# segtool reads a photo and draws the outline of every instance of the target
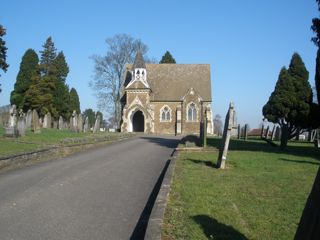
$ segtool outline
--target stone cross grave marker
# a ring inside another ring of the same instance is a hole
[[[222,140],[222,144],[219,150],[219,155],[217,165],[218,168],[224,169],[225,167],[225,163],[227,158],[227,154],[230,140],[231,134],[232,129],[233,129],[237,128],[236,123],[236,118],[235,114],[234,105],[233,103],[230,103],[228,112],[227,113],[225,121],[223,136]]]

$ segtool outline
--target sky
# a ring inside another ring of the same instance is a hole
[[[166,0],[156,1],[152,0],[116,1],[90,0],[86,1],[67,0],[30,0],[26,1],[10,0],[1,0],[0,23],[8,30],[4,38],[8,47],[7,61],[10,66],[5,74],[1,71],[0,82],[2,86],[0,97],[0,106],[10,104],[10,93],[13,89],[21,59],[26,50],[31,48],[39,52],[47,38],[51,36],[58,51],[63,51],[70,69],[66,84],[78,91],[82,111],[88,108],[97,109],[97,100],[88,84],[94,77],[92,55],[104,55],[107,51],[106,39],[120,33],[128,34],[137,39],[141,39],[149,48],[148,56],[159,60],[168,49],[177,62],[183,64],[205,63],[211,65],[211,82],[213,115],[220,114],[224,120],[230,102],[234,102],[238,123],[242,125],[248,123],[251,129],[258,127],[262,121],[262,108],[273,90],[281,67],[289,65],[292,54],[297,51],[302,58],[310,74],[309,79],[311,86],[314,86],[315,59],[317,50],[311,40],[314,35],[311,29],[312,18],[319,17],[316,0],[242,0],[203,0],[191,1]]]

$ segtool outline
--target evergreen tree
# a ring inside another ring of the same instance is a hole
[[[7,54],[7,50],[6,43],[3,39],[3,36],[6,35],[6,31],[0,23],[0,69],[4,71],[5,73],[7,70],[7,69],[9,66],[6,61]],[[2,91],[1,88],[1,83],[0,86],[0,92]]]
[[[71,88],[69,95],[69,108],[72,113],[74,110],[78,113],[80,113],[80,104],[79,97],[76,90],[77,89]]]
[[[25,105],[27,109],[36,109],[40,116],[44,116],[45,114],[49,112],[54,115],[57,115],[57,113],[53,103],[53,93],[55,89],[55,84],[52,80],[54,79],[49,76],[47,76],[41,77],[40,73],[40,69],[38,69],[31,79],[31,84],[25,95]]]
[[[31,84],[31,78],[35,75],[38,68],[39,59],[37,53],[32,49],[28,49],[23,56],[20,65],[20,69],[17,76],[15,86],[14,84],[14,89],[11,93],[10,101],[11,103],[16,105],[18,109],[22,109],[26,112],[28,110],[25,105],[25,94],[26,92],[29,88]]]
[[[41,66],[40,71],[42,76],[45,75],[47,76],[48,75],[53,71],[54,73],[55,69],[53,69],[53,63],[57,55],[56,53],[56,49],[53,42],[51,37],[49,37],[43,46],[43,49],[44,50],[40,51],[41,56],[40,61]]]
[[[309,122],[310,106],[312,102],[312,92],[311,87],[308,81],[308,76],[309,74],[300,56],[296,52],[292,57],[288,71],[286,68],[282,68],[279,75],[279,78],[276,84],[275,88],[268,101],[263,108],[263,115],[268,121],[279,124],[282,130],[281,147],[283,150],[287,145],[287,141],[296,135],[299,130],[309,127]]]
[[[175,64],[176,62],[174,58],[172,56],[169,51],[166,51],[166,52],[159,63],[162,64],[166,63],[170,63]]]
[[[54,60],[52,64],[54,69],[55,75],[54,80],[55,78],[55,91],[53,95],[53,99],[54,105],[58,114],[58,115],[54,115],[53,117],[57,119],[60,115],[66,119],[70,118],[69,99],[69,88],[66,84],[65,82],[67,76],[69,72],[69,68],[66,62],[63,52],[60,52]]]
[[[88,117],[90,127],[93,127],[95,122],[95,112],[90,108],[88,109],[86,109],[83,113],[84,116],[87,117]]]

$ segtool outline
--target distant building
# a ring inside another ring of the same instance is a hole
[[[138,132],[168,134],[186,134],[199,133],[200,129],[200,124],[204,117],[205,110],[207,113],[207,134],[213,134],[213,126],[211,104],[211,89],[210,68],[210,64],[145,64],[142,55],[138,53],[133,64],[127,64],[124,85],[124,94],[122,97],[122,117],[121,132]]]

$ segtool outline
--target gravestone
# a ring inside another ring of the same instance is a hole
[[[39,133],[41,132],[40,127],[40,121],[39,116],[36,110],[34,109],[32,113],[32,131],[35,133]]]
[[[238,124],[238,139],[242,138],[241,137],[241,126],[242,125]]]
[[[61,116],[59,116],[58,125],[58,129],[60,130],[64,129],[64,124],[63,117]]]
[[[268,139],[269,133],[269,126],[267,126],[265,133],[265,134],[264,138],[267,139]]]
[[[25,136],[26,124],[26,117],[22,110],[22,108],[19,112],[19,116],[17,126],[18,135],[21,136]]]
[[[260,137],[263,138],[264,136],[264,125],[262,124],[261,132]]]
[[[70,127],[72,131],[76,132],[78,131],[77,122],[78,124],[77,114],[75,110],[74,110],[70,119]]]
[[[281,129],[278,125],[276,128],[275,135],[275,141],[280,141],[281,137]]]
[[[78,132],[82,132],[83,130],[83,118],[81,114],[78,115],[77,124]]]
[[[95,123],[93,130],[93,133],[96,133],[100,128],[100,115],[97,115]]]
[[[17,118],[16,105],[12,105],[10,108],[9,113],[9,120],[7,126],[5,128],[5,136],[10,137],[16,137],[18,136],[17,125]]]
[[[218,168],[224,169],[225,167],[225,163],[227,158],[227,154],[230,140],[231,134],[232,129],[236,128],[235,112],[233,103],[230,103],[228,112],[226,116],[223,135],[222,142],[222,144],[219,150],[219,155],[217,165]]]
[[[86,116],[84,125],[83,130],[84,132],[88,132],[89,130],[89,120],[88,116]]]
[[[52,114],[49,113],[45,114],[43,122],[43,128],[51,128],[51,124],[52,118],[51,120],[51,115]]]
[[[26,128],[31,128],[32,124],[32,112],[30,109],[27,111],[26,122]]]
[[[276,129],[276,125],[274,125],[271,133],[271,140],[273,141],[275,138]]]
[[[248,137],[248,124],[245,124],[244,131],[244,140],[246,141]]]

